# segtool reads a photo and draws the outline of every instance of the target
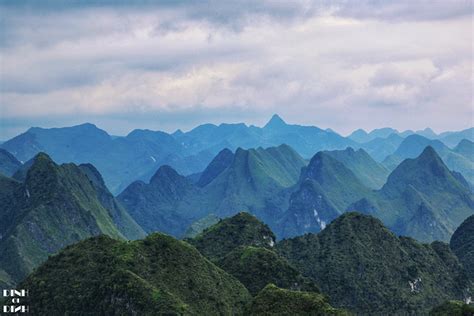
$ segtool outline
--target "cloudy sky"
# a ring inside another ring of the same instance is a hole
[[[0,140],[5,140],[33,126],[66,126],[89,121],[113,134],[122,135],[135,128],[171,131],[180,128],[186,130],[205,122],[244,122],[262,126],[274,112],[290,122],[315,125],[345,134],[357,128],[371,129],[388,125],[401,130],[431,127],[436,131],[457,130],[473,126],[473,1],[468,1],[288,1],[176,1],[140,1],[131,6],[124,1],[80,2],[40,1],[0,1]]]

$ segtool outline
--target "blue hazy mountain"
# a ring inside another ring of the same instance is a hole
[[[414,130],[407,130],[400,132],[395,129],[386,127],[386,128],[373,129],[370,133],[362,129],[358,129],[352,132],[348,137],[350,139],[362,144],[363,143],[369,142],[377,138],[387,138],[393,134],[397,135],[403,138],[405,138],[411,135],[417,135],[425,137],[431,139],[438,139],[442,141],[448,146],[453,147],[457,144],[463,139],[466,139],[472,141],[474,140],[474,128],[471,128],[459,131],[450,131],[437,134],[430,128],[426,128],[422,130],[412,131]]]
[[[305,158],[309,158],[317,152],[321,150],[343,149],[356,143],[330,130],[324,130],[314,126],[304,126],[292,124],[287,124],[282,118],[274,114],[264,127],[248,126],[242,123],[236,124],[223,124],[217,125],[209,124],[201,125],[186,133],[175,133],[175,138],[192,152],[196,152],[206,148],[210,148],[219,151],[226,147],[233,151],[240,147],[244,149],[262,147],[267,147],[278,146],[282,144],[286,144],[290,146]]]
[[[388,171],[362,150],[352,150],[318,152],[308,163],[289,146],[282,146],[244,150],[240,148],[233,153],[229,150],[222,150],[201,174],[204,183],[198,184],[167,166],[161,167],[148,184],[139,180],[126,188],[118,198],[126,207],[131,215],[147,232],[160,231],[182,237],[187,227],[211,214],[221,218],[233,215],[240,211],[247,211],[267,223],[280,238],[321,231],[330,222],[348,210],[357,210],[379,217],[394,231],[423,240],[447,240],[460,222],[474,212],[472,197],[468,183],[460,173],[450,171],[431,146],[415,159],[407,159],[388,176]],[[379,186],[379,190],[374,191],[372,186]]]
[[[396,134],[392,134],[385,138],[378,137],[360,145],[366,152],[378,162],[382,162],[385,158],[395,152],[404,139],[404,138]]]
[[[35,127],[3,143],[0,147],[10,152],[20,161],[27,161],[40,151],[48,153],[56,162],[93,163],[103,176],[109,189],[114,193],[118,193],[135,180],[141,180],[147,182],[162,165],[170,165],[182,175],[197,175],[195,181],[199,180],[198,175],[224,147],[234,152],[237,148],[247,149],[261,147],[265,148],[286,144],[290,146],[304,158],[309,159],[320,150],[340,150],[350,147],[357,149],[362,148],[377,161],[381,161],[394,152],[408,132],[401,133],[391,128],[383,128],[374,130],[368,133],[360,129],[348,137],[344,137],[329,129],[323,129],[313,126],[304,126],[286,123],[279,115],[274,115],[263,127],[249,126],[243,123],[231,124],[203,124],[187,132],[179,130],[171,134],[159,131],[143,130],[134,130],[126,136],[112,136],[90,123],[69,127],[48,129]],[[448,132],[436,136],[450,143],[458,139],[454,146],[462,139],[473,140],[472,129],[459,132]],[[434,137],[431,130],[427,129],[423,131],[413,132]]]
[[[203,171],[216,154],[225,148],[235,151],[239,147],[245,149],[276,146],[288,144],[304,157],[308,158],[318,151],[323,150],[343,149],[356,143],[330,130],[325,130],[312,126],[289,125],[275,114],[263,128],[242,124],[222,124],[218,125],[208,124],[201,125],[188,132],[177,131],[172,134],[158,131],[142,130],[135,130],[124,137],[112,136],[90,123],[70,127],[45,129],[34,127],[0,145],[21,161],[28,161],[40,151],[46,152],[57,162],[92,163],[99,169],[111,191],[117,193],[136,180],[148,181],[161,165],[169,165],[185,176]]]
[[[466,139],[462,139],[458,144],[453,150],[455,152],[465,157],[470,160],[474,160],[474,142],[470,141]]]
[[[12,154],[5,150],[0,148],[0,174],[2,174],[8,176],[12,176],[22,165],[22,163],[12,155]]]
[[[188,155],[181,144],[176,141],[173,136],[166,133],[146,130],[135,130],[124,137],[113,137],[92,124],[83,124],[77,126],[51,129],[33,128],[22,134],[6,142],[1,146],[13,154],[18,160],[27,161],[41,151],[46,152],[58,163],[72,162],[77,163],[92,163],[98,168],[112,192],[118,192],[134,180],[144,178],[148,179],[162,164],[170,164],[185,174],[202,170],[214,156],[204,151],[193,155]]]
[[[191,224],[211,213],[219,217],[231,216],[241,211],[248,211],[271,225],[275,222],[288,206],[290,190],[298,181],[302,167],[306,166],[306,161],[288,145],[281,145],[277,147],[251,149],[247,150],[239,148],[234,153],[224,150],[219,153],[202,174],[203,181],[197,184],[168,166],[161,166],[149,182],[137,181],[128,186],[117,198],[125,205],[131,215],[147,232],[160,231],[180,237]]]
[[[445,132],[440,134],[438,138],[444,143],[449,146],[452,147],[456,146],[461,140],[466,139],[472,142],[474,141],[474,128],[470,128],[457,132]]]
[[[448,241],[453,232],[463,220],[474,213],[474,200],[469,187],[461,175],[449,170],[433,147],[427,146],[419,156],[413,159],[405,159],[389,176],[387,182],[381,189],[351,205],[348,209],[363,212],[379,218],[389,227],[398,234],[410,236],[422,241],[428,241],[439,240]]]
[[[363,149],[354,150],[353,148],[349,147],[344,150],[324,151],[329,155],[342,163],[353,172],[364,185],[372,189],[379,189],[384,185],[390,172],[389,170],[380,163],[377,162]]]
[[[439,140],[432,140],[419,135],[411,135],[404,139],[395,152],[383,161],[384,166],[391,170],[392,170],[405,159],[418,157],[427,146],[431,146],[443,160],[451,171],[452,170],[461,173],[464,177],[471,185],[474,184],[474,164],[472,156],[468,153],[472,152],[472,142],[465,140],[461,140],[459,146],[452,150]]]
[[[288,210],[284,213],[282,217],[278,222],[276,232],[281,237],[289,237],[301,235],[310,232],[318,232],[326,227],[327,224],[342,214],[346,209],[352,203],[371,194],[371,190],[362,183],[353,172],[342,163],[327,152],[318,152],[311,160],[307,167],[302,169],[300,179],[293,194],[290,197]]]

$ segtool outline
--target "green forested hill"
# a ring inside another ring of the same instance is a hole
[[[282,288],[319,292],[317,285],[312,281],[302,276],[300,272],[290,265],[288,261],[274,251],[275,237],[269,227],[250,214],[246,213],[239,213],[233,217],[224,219],[208,228],[194,238],[187,241],[196,246],[199,251],[221,268],[235,277],[246,286],[246,287],[253,296],[271,282]]]
[[[2,174],[6,176],[11,176],[21,167],[22,163],[18,160],[10,153],[4,149],[0,148],[0,174]]]
[[[45,154],[40,153],[35,158],[32,165],[27,172],[25,181],[21,182],[1,176],[0,183],[1,188],[0,195],[0,269],[9,277],[2,277],[13,282],[18,282],[53,253],[68,245],[88,237],[100,234],[106,234],[115,238],[135,239],[144,237],[144,232],[129,216],[123,207],[119,205],[105,187],[99,173],[91,166],[78,166],[71,164],[57,165]]]
[[[331,299],[333,306],[346,308],[357,313],[378,315],[411,314],[426,314],[432,308],[449,299],[463,300],[468,293],[471,285],[458,260],[446,244],[439,242],[428,244],[422,244],[410,238],[398,237],[391,232],[378,220],[372,217],[356,213],[346,213],[335,220],[318,234],[310,234],[281,241],[277,245],[278,252],[283,256],[305,276],[314,280]]]
[[[268,226],[260,221],[254,216],[248,213],[242,212],[228,218],[224,219],[206,229],[195,237],[187,240],[192,244],[204,255],[212,261],[218,261],[235,249],[242,246],[250,246],[268,248],[272,248],[275,243],[275,236]]]
[[[329,303],[327,299],[324,295],[312,292],[294,291],[279,288],[271,283],[263,289],[255,298],[252,304],[251,310],[249,314],[253,316],[275,315],[282,316],[290,315],[299,316],[319,316],[340,315],[338,316],[350,315],[350,313],[344,310],[333,308]]]
[[[451,238],[450,242],[450,246],[452,250],[463,264],[471,279],[474,281],[474,214],[465,220],[455,231]]]
[[[19,286],[29,289],[29,305],[33,314],[44,315],[87,314],[116,315],[241,315],[251,301],[251,297],[245,287],[234,278],[218,268],[206,259],[193,247],[186,243],[162,234],[153,234],[143,240],[130,242],[120,241],[104,236],[92,238],[68,247],[57,255],[51,257]]]

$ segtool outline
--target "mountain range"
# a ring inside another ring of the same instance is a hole
[[[285,209],[288,202],[289,190],[297,181],[302,167],[306,165],[306,161],[288,146],[283,145],[276,147],[251,149],[247,150],[239,148],[233,154],[223,149],[208,166],[220,166],[211,172],[207,167],[196,184],[190,179],[179,174],[169,166],[162,166],[151,179],[149,183],[138,181],[131,184],[118,196],[118,200],[127,208],[130,214],[147,232],[162,231],[177,236],[182,236],[189,225],[210,213],[214,214],[219,217],[225,217],[243,210],[249,211],[268,223],[273,223]],[[227,158],[231,154],[232,160]],[[208,184],[202,186],[203,181]]]
[[[445,144],[438,140],[431,140],[418,135],[412,135],[404,139],[394,153],[386,157],[382,163],[387,169],[392,170],[401,163],[404,159],[417,157],[427,146],[431,146],[443,160],[451,170],[461,173],[471,186],[474,184],[474,143],[466,139],[461,140],[458,145],[452,149],[448,148]]]
[[[356,137],[366,133],[359,130],[348,137],[344,137],[329,129],[323,129],[313,126],[304,126],[287,123],[275,114],[264,127],[258,127],[242,123],[234,124],[203,124],[185,133],[179,130],[173,133],[137,129],[124,136],[112,136],[90,123],[69,127],[49,129],[34,127],[19,135],[2,143],[0,147],[6,150],[23,163],[31,159],[39,152],[46,152],[58,163],[91,163],[99,170],[112,193],[117,194],[135,180],[149,181],[161,165],[170,165],[182,175],[189,175],[202,172],[217,153],[226,148],[234,151],[239,147],[245,149],[264,147],[274,147],[283,144],[289,145],[305,159],[309,159],[320,150],[342,150],[350,146],[356,150],[362,148],[378,162],[393,154],[405,137],[413,133],[409,132],[399,133],[393,129],[386,128],[372,131],[369,137]],[[435,133],[417,132],[415,134],[438,138],[452,148],[464,139],[474,141],[473,128],[462,131],[443,133],[434,137]],[[463,162],[456,162],[452,165],[459,165],[459,169],[468,170]],[[472,178],[469,174],[465,178]]]
[[[466,310],[472,290],[473,227],[474,205],[473,187],[474,145],[468,131],[438,135],[429,130],[400,133],[390,129],[377,130],[366,143],[362,132],[355,133],[355,139],[343,137],[330,130],[288,124],[275,115],[263,128],[241,124],[202,125],[188,132],[177,131],[171,134],[146,130],[135,130],[125,137],[111,136],[91,124],[59,129],[32,129],[3,144],[0,150],[0,289],[25,286],[36,294],[29,299],[32,306],[51,306],[51,296],[57,298],[53,314],[76,313],[90,300],[104,314],[136,313],[268,315],[283,311],[304,315],[313,310],[322,315],[368,314],[428,314],[431,309],[438,314],[448,310]]]
[[[414,131],[412,130],[406,130],[402,132],[392,128],[381,128],[379,129],[375,129],[370,132],[369,133],[362,129],[359,129],[351,133],[348,137],[349,138],[359,143],[366,143],[374,140],[378,138],[387,138],[392,135],[397,135],[403,138],[412,135],[418,135],[430,139],[436,139],[441,141],[448,146],[453,147],[457,145],[462,139],[466,139],[474,142],[474,128],[470,128],[457,132],[450,132],[450,131],[437,134],[430,128],[426,128],[423,130]]]
[[[458,174],[449,170],[433,148],[428,145],[418,157],[404,160],[390,175],[382,188],[354,203],[347,209],[363,212],[381,219],[386,225],[399,234],[413,237],[422,241],[428,241],[439,240],[448,241],[455,229],[461,224],[464,219],[473,214],[474,208],[474,201],[468,183]]]
[[[12,154],[5,150],[0,148],[0,174],[10,177],[22,166],[22,163],[15,158]]]
[[[449,240],[452,233],[465,218],[474,213],[474,203],[469,184],[459,173],[449,170],[433,148],[428,146],[418,157],[404,161],[388,175],[388,169],[373,160],[362,148],[356,151],[352,149],[319,152],[308,162],[287,145],[246,150],[239,148],[234,153],[227,149],[220,152],[203,172],[194,179],[180,175],[169,166],[161,166],[149,183],[138,181],[133,183],[118,196],[118,200],[126,207],[130,214],[147,232],[160,231],[179,237],[184,235],[187,227],[199,222],[202,230],[202,219],[211,214],[218,218],[231,216],[241,211],[250,212],[269,225],[280,238],[296,236],[309,232],[319,232],[330,222],[347,211],[354,210],[378,217],[396,233],[414,237],[422,241]]]
[[[108,314],[135,314],[146,315],[161,314],[208,315],[221,314],[244,315],[348,315],[352,312],[362,315],[410,314],[425,315],[432,309],[446,308],[451,300],[465,301],[473,287],[461,265],[446,243],[422,244],[410,238],[396,236],[373,217],[356,213],[346,213],[331,223],[320,233],[301,236],[275,243],[273,234],[269,227],[249,214],[239,213],[233,217],[224,219],[206,229],[194,238],[181,241],[159,233],[152,234],[143,240],[126,242],[104,236],[94,237],[68,247],[50,258],[23,281],[19,286],[30,290],[26,302],[34,313],[73,314],[80,312],[98,312]]]

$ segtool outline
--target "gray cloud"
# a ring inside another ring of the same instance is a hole
[[[0,138],[10,137],[24,126],[71,122],[86,120],[107,126],[115,133],[125,133],[133,127],[154,127],[147,117],[161,117],[157,128],[171,130],[208,121],[233,121],[241,119],[251,123],[262,123],[274,112],[280,113],[290,121],[317,125],[345,132],[361,127],[368,129],[383,126],[417,129],[430,126],[436,129],[459,129],[472,125],[472,14],[470,1],[434,2],[385,1],[329,2],[230,1],[182,2],[127,1],[65,2],[0,1],[0,117]]]

